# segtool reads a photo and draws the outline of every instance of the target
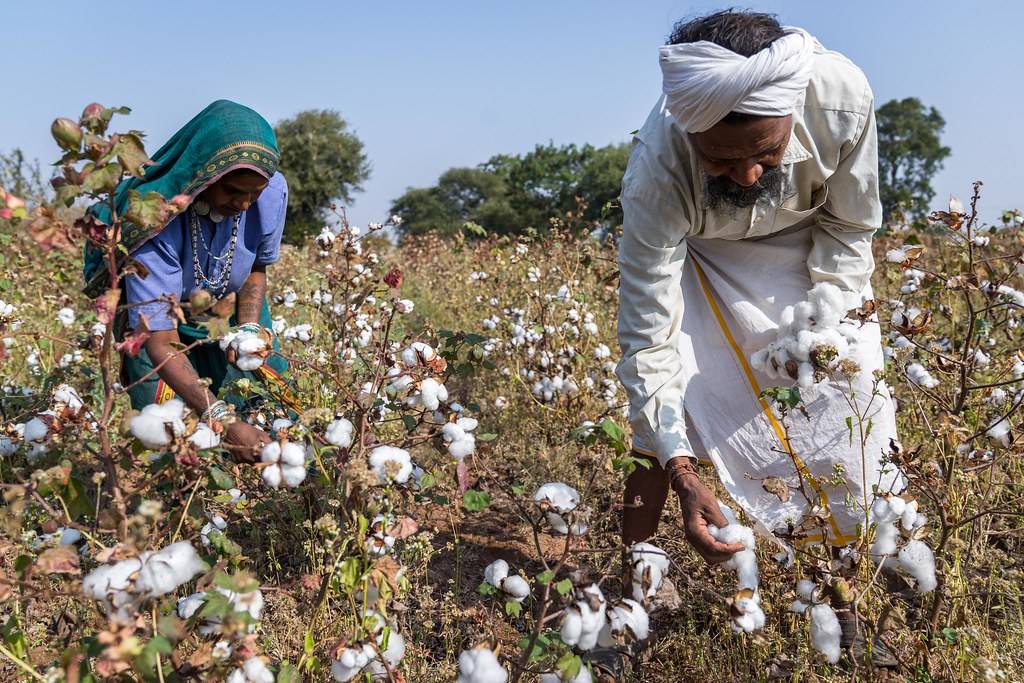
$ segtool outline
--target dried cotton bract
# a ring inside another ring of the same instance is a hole
[[[656,594],[670,565],[667,553],[653,544],[640,542],[630,547],[630,555],[633,599],[642,603]]]

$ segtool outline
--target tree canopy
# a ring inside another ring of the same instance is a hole
[[[353,193],[362,189],[362,184],[370,177],[370,164],[363,150],[363,143],[354,133],[348,130],[348,125],[336,110],[307,110],[280,122],[275,129],[282,156],[280,170],[286,176],[289,186],[289,196],[284,241],[293,244],[298,244],[321,230],[325,212],[333,202],[351,203]]]
[[[552,218],[562,218],[577,209],[577,197],[585,202],[586,207],[581,218],[585,224],[596,227],[621,224],[621,211],[616,202],[629,154],[628,143],[598,147],[572,144],[559,146],[549,143],[522,155],[497,155],[476,167],[450,169],[442,174],[435,186],[427,188],[411,188],[393,202],[390,212],[403,218],[401,229],[405,236],[435,231],[449,236],[467,223],[474,223],[495,234],[516,234],[530,229],[547,230]]]
[[[935,193],[931,185],[931,179],[943,166],[943,161],[950,155],[950,148],[942,145],[940,137],[946,122],[935,107],[926,107],[918,98],[911,97],[900,100],[891,100],[880,107],[876,114],[879,144],[880,199],[886,216],[901,209],[910,218],[923,218]]]

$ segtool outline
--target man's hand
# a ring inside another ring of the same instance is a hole
[[[684,522],[685,536],[694,548],[707,562],[714,564],[726,561],[735,553],[745,548],[742,544],[728,544],[717,541],[710,533],[707,526],[711,524],[721,528],[729,524],[719,508],[717,499],[713,492],[700,481],[695,465],[689,457],[675,457],[668,462],[667,468],[672,488],[678,495]]]
[[[226,442],[236,460],[246,463],[255,463],[259,461],[260,451],[264,445],[270,442],[271,438],[267,433],[258,428],[243,422],[234,422],[227,427],[226,434]]]

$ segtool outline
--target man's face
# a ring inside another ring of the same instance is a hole
[[[257,199],[268,184],[267,179],[257,172],[246,169],[240,169],[227,174],[204,191],[201,196],[216,212],[226,216],[234,216],[248,209]]]
[[[696,150],[704,168],[707,206],[713,209],[723,206],[745,208],[753,205],[761,198],[774,198],[781,194],[784,177],[781,167],[782,158],[790,138],[792,127],[792,115],[781,117],[762,117],[736,122],[720,122],[707,131],[690,134],[690,139]]]

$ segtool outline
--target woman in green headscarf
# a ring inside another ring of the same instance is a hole
[[[161,228],[149,230],[127,223],[123,230],[123,242],[133,260],[142,266],[146,276],[128,275],[123,281],[128,333],[148,329],[150,333],[138,355],[122,355],[122,374],[135,409],[177,397],[207,420],[218,420],[231,413],[227,404],[216,395],[222,386],[244,376],[262,382],[273,396],[287,404],[293,401],[280,374],[287,368],[281,356],[272,355],[251,374],[235,368],[233,350],[222,351],[216,343],[201,344],[182,355],[179,348],[207,337],[207,330],[192,319],[184,323],[175,317],[165,297],[186,301],[198,290],[206,290],[215,301],[236,295],[232,324],[273,339],[267,302],[267,267],[278,259],[287,203],[287,182],[277,170],[280,156],[272,126],[255,111],[233,102],[220,99],[203,110],[156,152],[142,179],[128,178],[118,187],[114,202],[120,212],[127,203],[128,191],[157,192],[168,199],[184,194],[190,206]],[[237,420],[226,427],[226,439],[240,459],[253,460],[270,436],[253,426]],[[86,253],[86,292],[96,297],[109,285],[110,277],[97,253]],[[103,221],[104,206],[94,210]]]

